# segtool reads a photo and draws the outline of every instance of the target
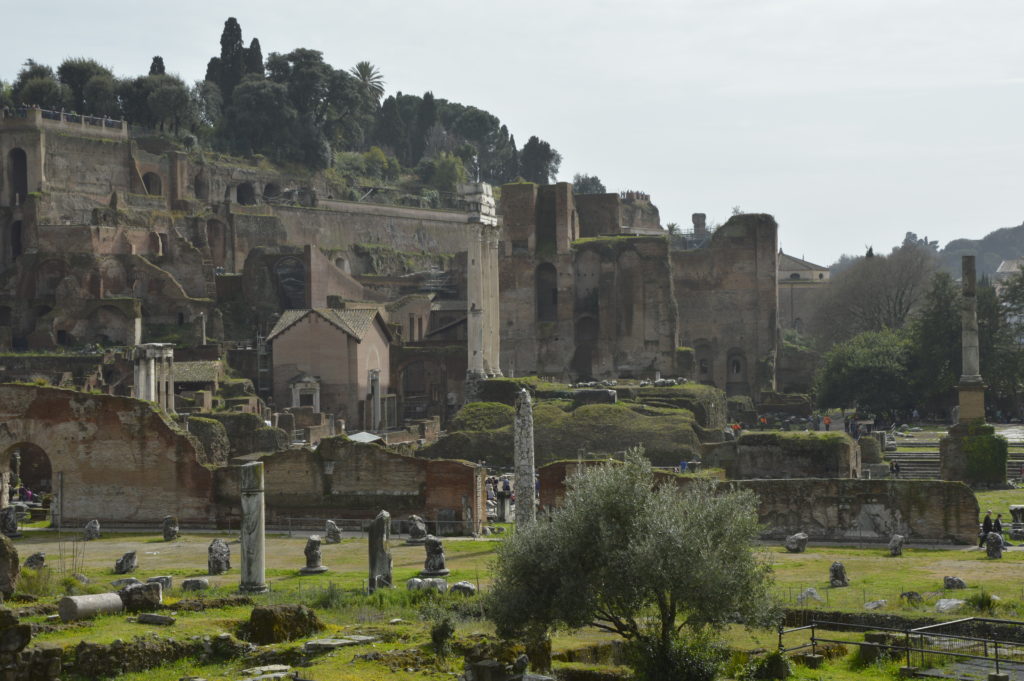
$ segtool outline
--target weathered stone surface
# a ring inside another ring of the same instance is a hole
[[[101,537],[100,524],[98,520],[94,519],[87,522],[84,528],[83,538],[88,541],[97,539]]]
[[[176,617],[151,613],[140,613],[136,619],[136,622],[140,624],[147,624],[165,626],[173,625],[176,621]]]
[[[13,506],[7,506],[0,510],[0,532],[9,537],[20,537],[21,534],[18,528],[18,518],[17,509]]]
[[[829,575],[830,585],[834,588],[847,587],[849,584],[844,565],[841,562],[837,561],[830,566],[830,571]]]
[[[171,541],[177,538],[180,535],[177,517],[172,515],[166,515],[162,522],[162,532],[164,541]]]
[[[101,614],[112,614],[121,612],[125,609],[121,597],[116,593],[104,593],[88,595],[63,597],[58,603],[58,611],[62,621],[66,622],[91,618]]]
[[[264,468],[262,462],[254,462],[240,467],[240,481],[242,516],[241,539],[241,569],[240,590],[244,593],[261,593],[267,590],[265,575],[265,518],[264,495]]]
[[[935,608],[935,611],[939,613],[947,613],[954,612],[966,605],[966,601],[959,599],[948,599],[944,598],[937,601]]]
[[[788,552],[793,553],[802,553],[806,550],[806,546],[809,538],[807,534],[803,532],[801,532],[788,536],[785,541],[785,547]]]
[[[995,532],[989,532],[985,540],[985,545],[988,558],[993,559],[1001,559],[1002,555],[1003,541],[1001,535]]]
[[[944,576],[944,589],[948,590],[963,589],[968,588],[964,580],[955,576]]]
[[[14,593],[20,573],[20,565],[19,556],[14,544],[11,540],[0,533],[0,592],[6,600]]]
[[[209,589],[210,585],[209,580],[205,578],[190,578],[182,581],[181,587],[183,591],[200,591]]]
[[[369,572],[368,585],[371,593],[380,588],[392,588],[392,558],[388,545],[390,534],[391,517],[387,511],[381,510],[370,526],[368,547],[369,553]]]
[[[816,589],[812,587],[806,587],[796,598],[798,604],[803,604],[811,600],[820,602],[824,602],[824,600]]]
[[[319,535],[311,535],[308,539],[304,551],[306,565],[300,569],[300,573],[306,575],[315,574],[319,574],[327,571],[327,567],[322,565],[321,540]]]
[[[156,583],[160,584],[161,588],[164,593],[168,592],[172,588],[173,578],[170,576],[155,576],[147,579],[146,583]]]
[[[124,604],[125,609],[129,612],[142,612],[151,611],[159,607],[162,602],[162,585],[157,582],[148,582],[146,583],[130,585],[123,588],[118,593]]]
[[[336,523],[332,520],[327,520],[325,524],[325,536],[324,541],[328,544],[336,544],[341,542],[342,537],[341,532]]]
[[[886,607],[888,601],[884,599],[880,599],[865,603],[863,607],[867,610],[875,610],[880,609]]]
[[[888,545],[890,555],[894,557],[902,556],[903,547],[905,540],[903,536],[899,534],[894,534],[891,538]]]
[[[923,599],[922,595],[918,592],[914,591],[909,591],[900,593],[900,598],[906,602],[911,605],[918,605],[922,603]]]
[[[276,643],[314,635],[324,628],[314,612],[304,605],[267,605],[254,608],[244,628],[247,640],[260,645]]]
[[[46,556],[45,552],[36,552],[31,555],[25,560],[24,567],[34,570],[38,570],[44,568],[46,562],[45,560]]]
[[[114,573],[117,574],[127,574],[136,570],[138,566],[137,553],[138,552],[133,551],[125,553],[120,559],[115,562]]]
[[[843,433],[763,432],[756,431],[741,434],[735,448],[716,448],[708,464],[724,468],[728,478],[734,480],[795,478],[845,479],[856,478],[861,468],[860,449],[854,440]]]
[[[208,548],[208,574],[213,575],[218,575],[227,572],[230,568],[230,547],[223,539],[217,538],[212,540]]]
[[[414,577],[406,581],[407,590],[414,591],[420,589],[423,583],[422,579]]]
[[[129,586],[133,585],[142,584],[143,582],[139,579],[132,577],[127,578],[123,578],[112,581],[110,585],[120,589]]]
[[[18,624],[0,629],[0,653],[5,653],[7,654],[20,652],[27,646],[31,639],[32,633],[32,625],[28,624]]]
[[[977,541],[978,503],[971,489],[962,483],[925,480],[810,479],[806,480],[746,480],[728,483],[731,488],[752,490],[759,498],[758,513],[760,522],[765,528],[760,536],[764,539],[782,539],[796,532],[806,532],[812,540],[847,540],[888,542],[895,532],[914,542],[954,542],[966,544]]]
[[[1009,509],[1013,523],[1017,523],[1024,524],[1024,505],[1010,505]]]
[[[442,593],[447,592],[448,588],[447,581],[440,577],[436,577],[430,578],[423,579],[420,586],[420,590],[429,591],[433,590]]]
[[[409,526],[407,544],[414,544],[419,545],[424,543],[428,534],[425,522],[423,518],[417,515],[410,515],[407,522]]]
[[[432,535],[428,535],[425,540],[426,557],[424,568],[420,573],[421,576],[426,577],[444,576],[449,574],[450,570],[446,568],[444,551],[442,541]]]
[[[515,407],[516,411],[513,432],[514,442],[515,480],[514,484],[516,497],[515,517],[517,525],[525,526],[535,521],[536,509],[535,463],[534,448],[534,431],[532,401],[529,392],[524,388],[517,395]]]
[[[475,595],[477,590],[475,585],[467,581],[460,581],[451,586],[449,589],[450,593],[468,596]]]

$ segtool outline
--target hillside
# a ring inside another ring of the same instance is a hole
[[[998,229],[979,239],[957,239],[950,242],[938,252],[940,267],[954,276],[960,276],[961,256],[975,254],[978,277],[994,275],[1001,261],[1009,259],[1024,257],[1024,224],[1016,226]]]

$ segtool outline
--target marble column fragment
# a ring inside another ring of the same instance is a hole
[[[390,534],[391,516],[386,510],[381,510],[372,523],[369,532],[369,589],[371,593],[380,588],[389,588],[393,586],[392,575],[392,558],[388,545]]]
[[[264,497],[264,467],[262,462],[254,462],[241,466],[241,496],[242,516],[241,539],[241,572],[240,591],[244,593],[262,593],[267,591],[265,576],[265,520]]]
[[[514,429],[514,441],[515,491],[516,499],[515,520],[518,526],[526,526],[535,521],[535,499],[536,495],[535,478],[534,435],[532,405],[530,394],[526,389],[522,389],[516,399]]]

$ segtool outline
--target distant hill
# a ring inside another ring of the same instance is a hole
[[[962,255],[976,255],[976,270],[979,277],[994,275],[1001,261],[1011,259],[1024,257],[1024,224],[1016,226],[998,229],[979,239],[957,239],[950,242],[939,252],[940,268],[958,277],[960,273]]]

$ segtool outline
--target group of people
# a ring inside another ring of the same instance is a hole
[[[511,482],[508,476],[490,476],[485,481],[486,485],[487,499],[492,500],[503,498],[514,498],[514,494]]]
[[[1012,546],[1003,536],[1003,525],[1001,520],[1002,514],[998,512],[993,520],[992,515],[993,511],[989,509],[986,514],[981,526],[981,531],[979,535],[979,547],[984,547],[989,533],[996,533],[1000,538],[1004,546]]]
[[[40,501],[40,495],[34,492],[24,485],[21,485],[14,489],[11,494],[12,500],[27,502]]]

